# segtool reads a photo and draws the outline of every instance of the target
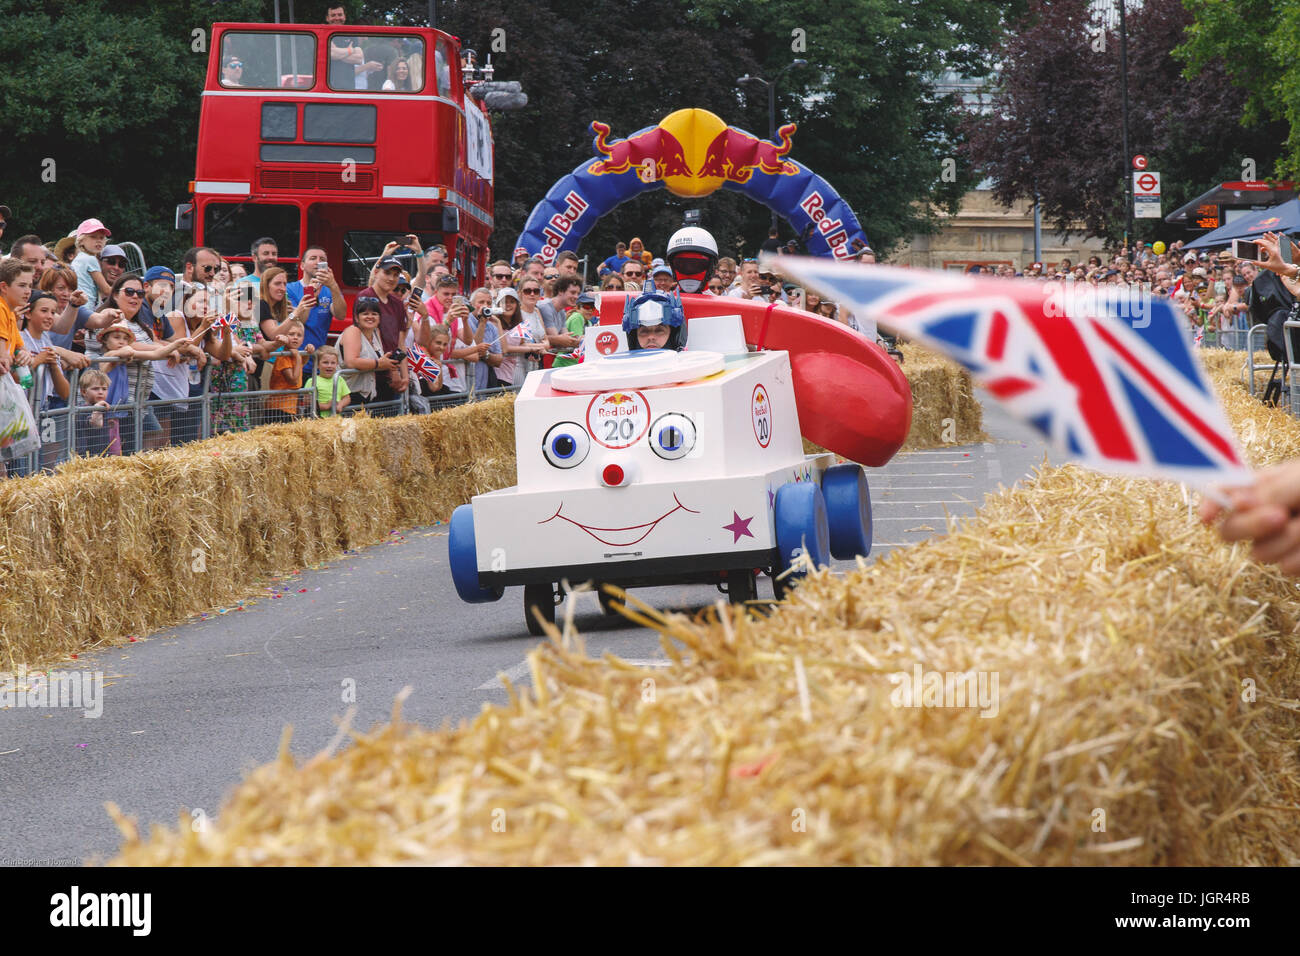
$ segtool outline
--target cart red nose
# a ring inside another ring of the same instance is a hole
[[[601,472],[601,479],[603,484],[608,487],[624,487],[630,485],[634,478],[634,467],[630,464],[624,465],[612,462],[605,465]]]

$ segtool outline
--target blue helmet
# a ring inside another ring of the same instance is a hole
[[[639,340],[635,333],[638,328],[665,325],[670,329],[669,338],[664,348],[678,350],[686,345],[686,321],[680,297],[676,292],[664,293],[652,287],[634,297],[630,295],[626,297],[622,328],[627,334],[629,351],[640,350]]]

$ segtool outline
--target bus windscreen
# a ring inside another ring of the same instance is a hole
[[[300,245],[300,213],[296,206],[284,204],[237,202],[223,203],[214,201],[204,208],[204,243],[227,257],[249,257],[253,240],[267,236],[273,237],[284,255],[296,255]]]

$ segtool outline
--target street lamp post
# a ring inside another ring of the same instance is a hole
[[[1125,218],[1124,248],[1126,252],[1130,249],[1130,242],[1134,230],[1131,158],[1129,151],[1129,107],[1126,16],[1126,0],[1119,0],[1119,21],[1122,100],[1122,144],[1126,207]]]
[[[787,71],[794,67],[807,66],[807,61],[803,59],[796,59],[779,71],[774,80],[768,81],[756,76],[747,74],[737,79],[737,83],[755,82],[763,84],[767,88],[768,98],[769,126],[769,140],[776,140],[776,117],[775,94],[776,85]],[[771,228],[778,228],[778,215],[774,209],[771,214]]]

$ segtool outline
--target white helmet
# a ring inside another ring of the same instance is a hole
[[[680,229],[670,237],[665,254],[665,261],[671,269],[681,291],[687,293],[704,292],[717,264],[718,256],[717,244],[709,232],[699,227],[689,226]]]

